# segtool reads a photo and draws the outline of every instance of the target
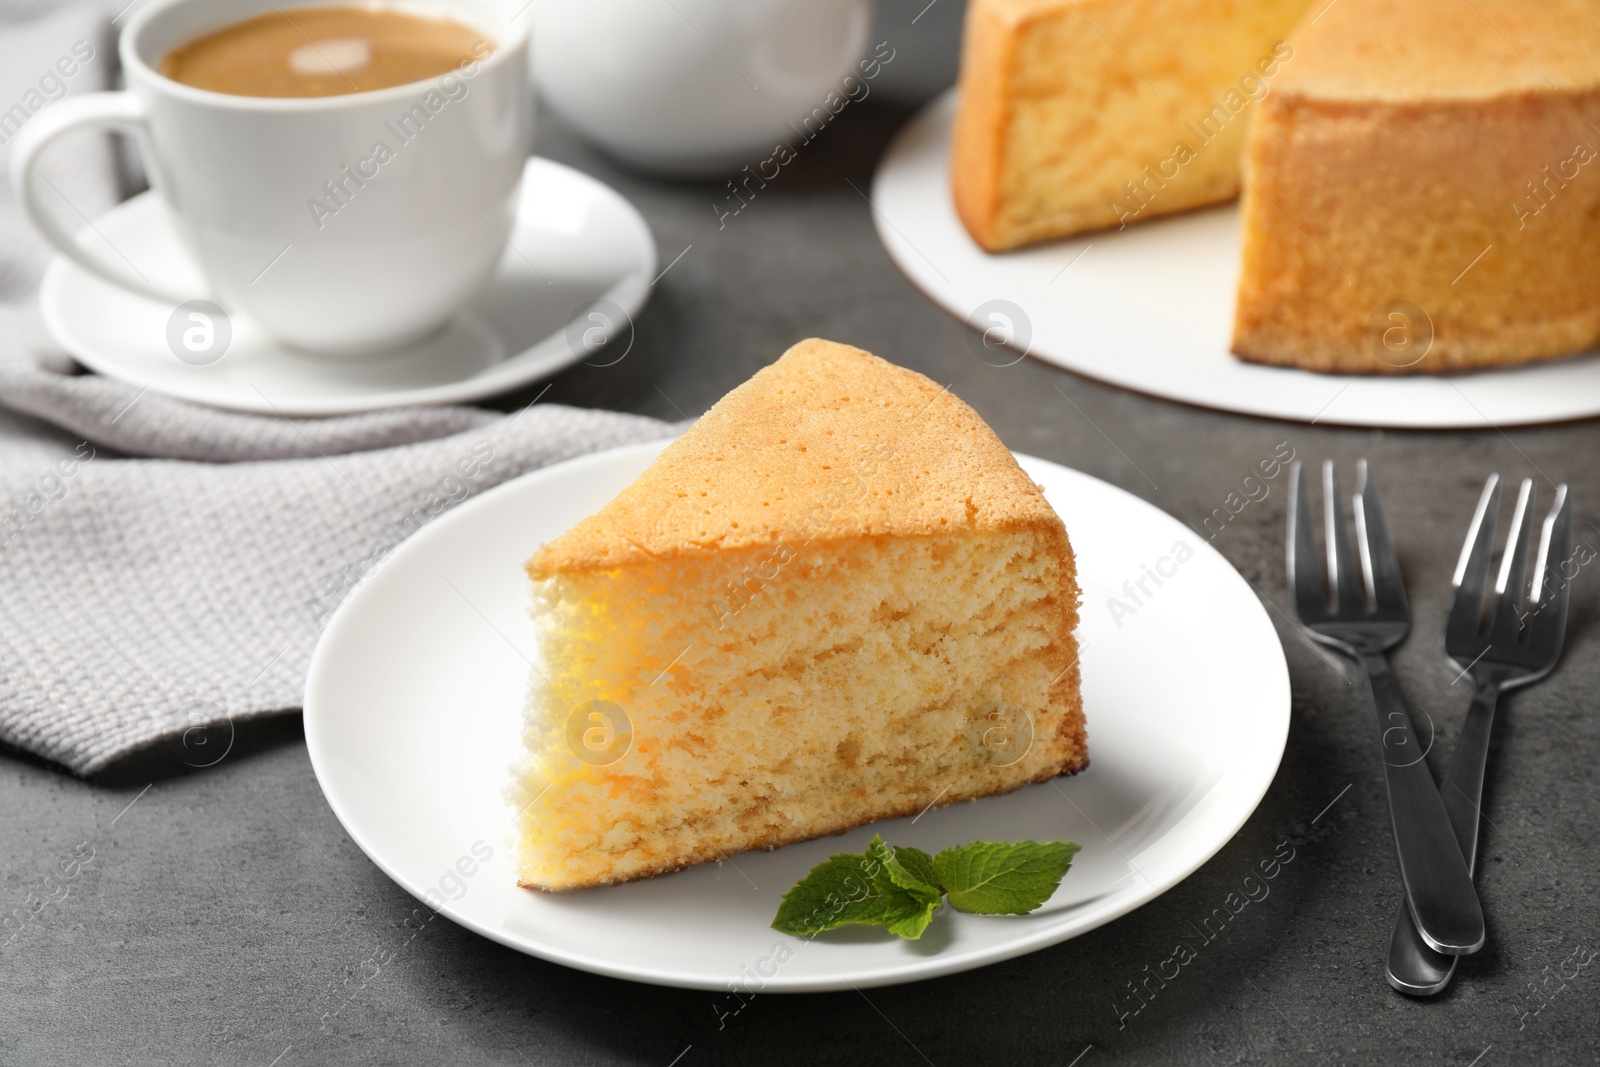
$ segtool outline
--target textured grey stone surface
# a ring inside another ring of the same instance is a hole
[[[29,909],[28,897],[67,894],[0,938],[0,1063],[622,1063],[1081,1064],[1361,1063],[1502,1064],[1594,1062],[1599,1056],[1600,965],[1577,966],[1600,946],[1600,890],[1596,889],[1597,583],[1587,570],[1576,581],[1566,661],[1549,681],[1506,700],[1490,767],[1480,881],[1492,938],[1448,994],[1425,1003],[1389,991],[1381,966],[1398,887],[1363,695],[1286,626],[1281,542],[1285,496],[1279,483],[1212,541],[1267,597],[1292,670],[1292,726],[1283,765],[1260,807],[1233,841],[1185,882],[1133,914],[1064,945],[964,975],[862,993],[757,997],[719,1029],[712,996],[599,978],[521,955],[439,919],[414,937],[402,924],[415,903],[362,856],[321,798],[295,716],[251,725],[225,760],[204,772],[175,768],[158,752],[87,783],[18,753],[0,755],[0,910]],[[880,33],[898,48],[878,94],[849,109],[737,217],[716,228],[716,184],[659,184],[616,169],[546,121],[538,149],[607,179],[641,206],[667,261],[692,246],[662,280],[627,358],[612,368],[578,367],[559,378],[548,399],[672,418],[696,415],[795,340],[812,334],[852,342],[949,383],[1014,446],[1116,483],[1191,524],[1201,522],[1280,441],[1307,459],[1369,457],[1378,467],[1413,600],[1416,628],[1396,659],[1407,692],[1433,715],[1441,735],[1429,762],[1441,774],[1468,696],[1439,649],[1453,557],[1485,474],[1572,484],[1578,540],[1600,549],[1600,424],[1428,434],[1322,428],[1222,415],[1128,394],[1028,361],[1000,370],[975,360],[957,323],[916,294],[879,249],[863,196],[876,156],[916,99],[950,78],[959,4],[944,0],[889,0]],[[1205,945],[1191,929],[1285,841],[1295,852],[1263,901],[1249,905]],[[1128,988],[1159,968],[1183,940],[1197,955],[1141,1005]],[[361,988],[376,953],[394,958]]]

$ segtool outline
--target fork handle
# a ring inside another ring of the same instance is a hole
[[[1478,951],[1486,940],[1484,918],[1469,872],[1444,805],[1424,758],[1426,750],[1419,744],[1403,694],[1382,650],[1368,647],[1360,651],[1376,708],[1377,739],[1383,758],[1385,780],[1398,859],[1410,912],[1423,939],[1433,950],[1448,955],[1465,955]]]
[[[1474,872],[1482,790],[1491,733],[1502,682],[1494,676],[1475,677],[1473,697],[1444,783],[1442,799],[1469,873]],[[1401,992],[1418,996],[1434,995],[1448,986],[1460,957],[1436,953],[1423,941],[1411,917],[1409,905],[1402,900],[1391,937],[1387,967],[1390,984]]]

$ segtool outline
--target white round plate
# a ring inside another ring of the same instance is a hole
[[[1047,461],[1018,456],[1065,522],[1076,551],[1084,597],[1079,635],[1092,766],[1078,775],[984,799],[623,886],[556,894],[517,889],[509,839],[513,811],[503,795],[518,748],[529,664],[538,657],[522,563],[538,546],[596,510],[643,472],[663,442],[598,453],[531,473],[456,508],[410,538],[372,572],[333,616],[313,656],[303,712],[312,765],[331,806],[357,844],[398,884],[466,927],[513,948],[584,970],[657,984],[727,991],[814,991],[899,983],[966,970],[1061,942],[1128,913],[1179,882],[1219,850],[1252,813],[1276,772],[1287,735],[1291,692],[1282,649],[1261,603],[1231,565],[1181,523],[1118,488]],[[1028,917],[993,918],[941,911],[922,940],[908,943],[878,929],[848,928],[805,942],[769,929],[783,893],[831,853],[863,850],[874,833],[931,851],[980,839],[1070,839],[1084,846],[1054,898]],[[1169,574],[1133,612],[1113,618],[1106,601],[1140,578],[1145,564]]]
[[[1445,376],[1339,376],[1247,363],[1229,354],[1239,256],[1238,213],[1232,204],[996,255],[985,252],[971,240],[954,210],[948,179],[950,133],[957,101],[953,89],[915,116],[886,151],[875,177],[872,198],[877,232],[889,255],[914,284],[945,310],[968,322],[986,301],[1005,300],[1021,308],[1032,331],[1028,343],[1019,327],[1014,336],[1030,355],[1095,379],[1168,399],[1227,411],[1299,421],[1381,427],[1482,429],[1591,417],[1600,414],[1600,359],[1589,356],[1512,369]],[[983,328],[1003,324],[982,314]]]
[[[584,359],[602,364],[616,357],[568,341],[568,324],[605,299],[630,319],[645,304],[656,269],[656,251],[648,226],[635,208],[611,188],[567,166],[535,157],[525,167],[516,219],[504,256],[484,292],[440,332],[414,345],[374,356],[321,358],[276,342],[244,315],[231,315],[232,341],[220,360],[200,367],[180,360],[168,346],[167,329],[173,307],[128,292],[100,280],[58,256],[47,269],[41,291],[41,308],[49,333],[81,363],[99,373],[204,405],[267,414],[322,416],[414,405],[468,402],[512,390]],[[163,199],[149,191],[117,206],[95,222],[80,240],[106,243],[147,277],[202,297],[208,288],[178,239]],[[632,342],[631,323],[611,322],[611,334],[621,346]],[[601,308],[603,316],[615,320],[615,309]]]

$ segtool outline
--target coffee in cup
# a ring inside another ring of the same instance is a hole
[[[484,59],[493,48],[480,32],[449,17],[432,17],[397,9],[339,6],[279,9],[204,34],[169,51],[162,59],[162,73],[176,82],[213,92],[256,97],[318,97],[379,90],[440,77],[467,61]]]

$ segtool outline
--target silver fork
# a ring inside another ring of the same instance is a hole
[[[1544,520],[1529,590],[1525,572],[1532,479],[1522,481],[1495,588],[1496,598],[1488,624],[1484,624],[1485,593],[1500,493],[1499,475],[1490,476],[1481,495],[1454,576],[1455,598],[1446,629],[1445,652],[1473,681],[1473,694],[1463,729],[1443,785],[1443,802],[1470,873],[1475,863],[1485,765],[1498,698],[1501,691],[1537,682],[1554,669],[1563,645],[1571,576],[1552,569],[1566,563],[1571,553],[1571,513],[1565,484],[1557,488],[1554,503]],[[1432,951],[1418,935],[1408,908],[1402,906],[1392,933],[1387,968],[1390,985],[1404,993],[1425,997],[1443,990],[1452,978],[1459,958]]]
[[[1354,511],[1362,568],[1360,577],[1355,573],[1346,530],[1340,516],[1337,478],[1331,460],[1323,464],[1327,581],[1317,562],[1303,468],[1293,464],[1288,525],[1288,578],[1301,624],[1313,638],[1357,660],[1365,669],[1376,713],[1377,741],[1381,752],[1393,832],[1408,908],[1426,946],[1446,955],[1464,955],[1477,951],[1485,941],[1484,919],[1469,872],[1416,737],[1410,712],[1385,654],[1405,637],[1409,627],[1409,607],[1378,494],[1365,459],[1359,462]]]

